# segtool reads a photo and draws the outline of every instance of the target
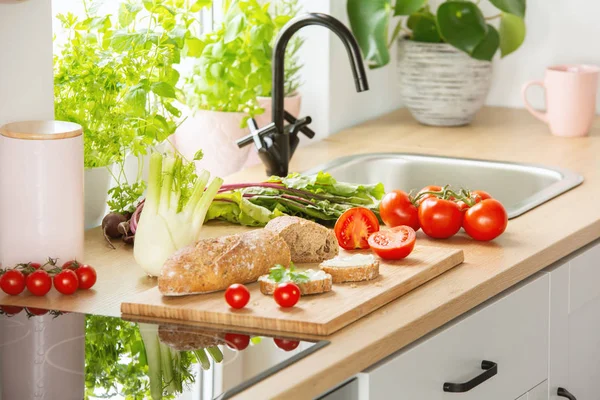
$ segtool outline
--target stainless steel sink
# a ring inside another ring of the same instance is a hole
[[[386,190],[399,189],[407,191],[418,190],[427,185],[442,185],[449,184],[456,188],[476,189],[485,190],[504,204],[510,218],[514,218],[575,187],[583,182],[583,177],[569,170],[541,165],[514,163],[400,153],[375,153],[349,156],[336,159],[330,162],[313,168],[305,173],[312,174],[322,170],[330,173],[337,179],[341,181],[370,184],[380,182],[384,183]]]

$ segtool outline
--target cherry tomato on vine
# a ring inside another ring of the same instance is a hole
[[[23,309],[23,307],[6,305],[2,305],[0,308],[4,314],[6,314],[8,316],[13,316],[19,314]]]
[[[27,264],[29,265],[27,266],[29,266],[35,269],[36,270],[40,269],[41,268],[41,264],[39,263],[35,263],[31,262]]]
[[[62,269],[71,269],[73,270],[77,268],[81,265],[78,261],[74,260],[70,260],[70,261],[65,262],[62,267]]]
[[[96,282],[97,278],[97,274],[94,268],[89,265],[81,265],[75,270],[79,283],[79,289],[87,290],[94,286]]]
[[[246,306],[250,299],[250,293],[248,289],[244,285],[240,284],[231,284],[225,292],[225,298],[230,307],[236,309],[240,309]]]
[[[33,272],[27,276],[26,280],[26,284],[27,288],[33,295],[38,296],[43,296],[49,292],[52,286],[52,280],[49,274],[45,271],[40,269]]]
[[[373,234],[369,237],[369,244],[371,248],[377,255],[383,259],[397,260],[405,258],[411,253],[414,248],[416,240],[416,234],[413,228],[409,226],[399,226],[397,227],[380,231]]]
[[[381,218],[386,225],[390,227],[395,227],[405,225],[410,227],[416,231],[420,228],[418,217],[418,209],[411,201],[408,194],[405,192],[400,190],[396,190],[386,194],[381,201],[379,208]]]
[[[291,282],[287,282],[278,285],[275,289],[273,295],[276,302],[280,307],[285,308],[292,307],[297,304],[301,296],[299,287],[295,284]]]
[[[68,269],[64,269],[60,272],[54,276],[53,281],[54,286],[59,293],[67,295],[70,295],[76,292],[79,286],[79,281],[77,275],[73,270]]]
[[[443,239],[451,237],[459,231],[463,222],[463,214],[460,208],[455,202],[434,197],[430,197],[421,202],[419,209],[419,221],[424,232],[429,236],[433,238]]]
[[[247,348],[250,342],[250,337],[249,335],[230,333],[226,333],[224,337],[227,346],[231,349],[241,351]]]
[[[5,272],[0,278],[0,288],[6,293],[13,296],[21,294],[25,288],[26,284],[26,279],[24,275],[21,271],[14,269]]]
[[[500,202],[494,199],[486,199],[475,205],[467,210],[464,216],[463,227],[469,236],[476,240],[483,241],[493,240],[504,232],[508,223],[508,218],[506,210]]]
[[[380,227],[377,217],[373,211],[363,207],[355,207],[345,211],[338,219],[334,227],[334,231],[339,245],[346,250],[361,249],[369,249],[368,238],[372,233],[379,231]]]
[[[423,188],[419,191],[415,197],[415,198],[419,198],[419,197],[422,193],[429,192],[441,192],[443,188],[441,186],[435,185],[430,185]],[[433,194],[427,194],[422,196],[419,200],[419,205],[425,198],[437,197]]]
[[[489,193],[481,190],[475,190],[471,192],[472,197],[477,198],[478,198],[481,200],[491,199],[492,197]]]
[[[277,347],[287,352],[291,351],[295,349],[299,346],[299,341],[280,338],[274,338],[273,340]]]

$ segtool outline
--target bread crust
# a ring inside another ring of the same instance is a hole
[[[315,222],[301,218],[292,216],[281,216],[272,220],[266,225],[265,229],[272,231],[280,235],[288,245],[290,249],[292,261],[296,263],[312,263],[321,262],[335,257],[339,251],[337,240],[333,231]]]
[[[328,292],[332,290],[332,278],[329,274],[327,277],[323,279],[313,280],[308,282],[302,283],[295,283],[299,288],[302,295],[306,295],[317,294]],[[278,284],[268,279],[268,275],[264,275],[259,278],[260,289],[263,294],[268,295],[272,295],[274,291]]]
[[[182,351],[191,351],[203,348],[213,347],[218,345],[222,345],[226,343],[219,333],[203,333],[193,330],[192,328],[172,325],[159,325],[158,330],[159,341],[167,345],[175,350]]]
[[[169,257],[162,268],[158,281],[159,291],[166,296],[178,296],[213,292],[225,289],[233,283],[245,283],[254,282],[262,275],[269,273],[270,268],[277,264],[288,266],[291,261],[290,250],[284,240],[277,234],[267,230],[261,229],[240,234],[200,240],[193,245],[183,248]]]

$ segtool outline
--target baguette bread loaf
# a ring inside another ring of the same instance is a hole
[[[160,342],[167,345],[175,350],[182,351],[191,351],[203,348],[207,348],[225,344],[226,343],[221,334],[210,332],[203,333],[198,331],[191,327],[187,327],[170,325],[159,325],[158,330],[158,335]]]
[[[261,229],[240,234],[200,240],[193,245],[181,249],[168,258],[161,270],[161,274],[158,279],[158,289],[164,296],[178,296],[213,292],[226,289],[230,284],[255,282],[261,275],[269,273],[270,268],[277,264],[290,265],[290,251],[284,240],[278,235],[268,230]]]
[[[337,240],[332,230],[316,223],[302,218],[290,216],[281,216],[272,220],[266,225],[265,229],[279,234],[288,245],[290,249],[292,261],[296,263],[314,263],[324,261],[333,258],[338,254],[339,248]]]

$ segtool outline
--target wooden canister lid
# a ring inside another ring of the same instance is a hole
[[[82,135],[83,131],[82,127],[78,124],[69,122],[57,121],[25,121],[21,122],[10,123],[0,127],[0,134],[5,137],[28,140],[56,140],[76,137]]]

